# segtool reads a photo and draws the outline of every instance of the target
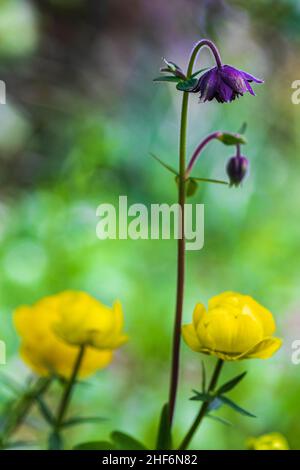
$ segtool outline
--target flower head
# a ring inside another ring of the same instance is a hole
[[[115,302],[112,308],[105,306],[85,292],[71,291],[65,291],[56,295],[45,297],[32,306],[20,306],[14,313],[14,322],[17,330],[21,337],[21,354],[26,363],[30,365],[35,372],[42,375],[50,375],[54,373],[66,377],[70,376],[78,350],[78,346],[85,345],[86,349],[79,375],[86,376],[111,363],[113,350],[123,344],[127,338],[122,332],[123,322],[123,315],[121,306],[119,302]]]
[[[226,170],[230,180],[230,185],[233,186],[239,186],[245,177],[246,176],[249,165],[249,163],[246,157],[240,155],[236,155],[236,156],[230,158],[230,159],[227,164]]]
[[[249,358],[255,358],[266,359],[270,357],[280,348],[282,341],[278,338],[272,336],[275,330],[275,323],[272,314],[266,309],[249,296],[233,292],[225,292],[214,297],[209,302],[207,311],[203,305],[199,303],[195,306],[193,317],[193,323],[183,326],[182,331],[183,337],[188,346],[195,351],[216,356],[223,360],[234,361]]]
[[[249,438],[246,443],[249,450],[289,450],[289,446],[287,441],[283,435],[279,433],[271,433],[255,437]]]
[[[190,91],[195,92],[200,92],[200,101],[204,102],[207,101],[211,101],[215,98],[219,103],[230,102],[247,92],[255,96],[255,94],[250,84],[252,82],[263,83],[263,81],[245,72],[228,65],[220,65],[209,70],[200,77],[196,86]]]

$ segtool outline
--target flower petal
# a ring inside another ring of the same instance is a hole
[[[264,81],[255,77],[252,75],[246,72],[242,71],[241,72],[244,76],[245,80],[249,81],[247,82],[252,82],[252,81],[256,83],[264,83]]]
[[[252,350],[248,351],[244,356],[244,358],[252,358],[267,359],[274,355],[279,349],[280,348],[282,344],[282,340],[280,338],[274,337],[269,337],[271,338],[266,338],[255,346]]]
[[[197,352],[201,352],[202,350],[201,346],[194,327],[192,323],[187,325],[183,325],[182,328],[182,335],[184,340],[189,347],[193,350]]]

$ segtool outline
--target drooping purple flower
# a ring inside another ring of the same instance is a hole
[[[252,82],[259,83],[263,83],[263,81],[246,72],[234,68],[234,67],[227,65],[220,65],[222,66],[217,66],[209,70],[200,77],[196,86],[190,91],[195,92],[200,92],[200,102],[210,101],[214,99],[221,103],[230,102],[247,92],[255,96],[255,94],[250,84]]]
[[[249,164],[248,159],[245,157],[240,155],[236,155],[236,156],[230,158],[230,159],[227,164],[227,173],[229,177],[230,182],[230,186],[239,186],[245,177],[246,176]]]

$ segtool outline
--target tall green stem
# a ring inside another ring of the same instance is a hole
[[[177,282],[176,305],[176,309],[173,336],[172,361],[171,372],[169,395],[169,413],[170,423],[172,424],[175,408],[178,383],[180,355],[180,339],[182,315],[183,306],[184,290],[185,264],[185,248],[184,225],[185,186],[186,146],[187,117],[188,111],[188,102],[189,96],[187,92],[184,92],[183,95],[181,115],[180,134],[179,157],[179,170],[178,193],[178,202],[181,208],[179,226],[180,233],[181,235],[178,240],[177,251]]]
[[[184,91],[182,101],[180,131],[179,155],[178,202],[181,209],[179,227],[181,235],[178,240],[177,253],[177,279],[176,308],[173,334],[172,357],[171,374],[170,378],[169,397],[169,416],[170,424],[172,425],[175,409],[179,375],[180,359],[180,349],[181,329],[184,292],[185,263],[184,211],[186,186],[185,170],[186,172],[186,151],[187,129],[188,103],[189,93]],[[210,48],[214,56],[218,66],[222,65],[220,55],[216,47],[211,41],[203,39],[196,43],[192,51],[187,70],[187,79],[191,77],[196,58],[201,47],[206,46]]]
[[[188,446],[194,435],[206,414],[209,406],[209,402],[204,402],[201,407],[197,416],[196,417],[189,430],[178,449],[181,450],[185,450]],[[217,363],[208,388],[208,393],[213,392],[217,384],[218,379],[221,372],[222,367],[224,363],[220,358]]]
[[[84,355],[85,350],[85,346],[81,345],[73,367],[72,373],[68,382],[66,386],[59,405],[55,422],[53,427],[53,431],[50,437],[49,442],[49,446],[51,450],[60,450],[62,445],[62,440],[60,434],[61,428],[67,411],[69,406],[72,394],[76,381],[82,362]]]

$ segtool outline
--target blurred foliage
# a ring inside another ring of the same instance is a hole
[[[19,305],[68,288],[86,290],[108,304],[117,297],[123,302],[130,342],[117,356],[112,366],[91,379],[89,387],[78,387],[73,406],[85,415],[104,414],[111,419],[97,426],[85,424],[85,440],[105,440],[113,429],[126,430],[150,447],[154,444],[161,406],[165,402],[169,375],[171,331],[174,309],[176,266],[174,241],[99,241],[96,237],[96,208],[102,202],[117,202],[120,194],[127,194],[130,203],[174,202],[176,195],[175,179],[149,156],[152,151],[173,167],[177,165],[177,136],[181,93],[171,84],[153,84],[164,55],[184,68],[192,43],[207,34],[219,44],[224,61],[265,79],[265,85],[256,89],[257,97],[246,96],[230,105],[198,104],[196,95],[191,97],[189,139],[189,153],[206,133],[219,128],[236,133],[244,121],[248,122],[246,154],[251,163],[251,173],[242,188],[233,189],[220,185],[201,184],[192,201],[205,203],[205,248],[201,251],[187,253],[187,272],[185,320],[190,320],[194,304],[229,288],[248,293],[272,310],[277,319],[279,335],[285,337],[285,348],[269,362],[249,362],[247,379],[234,394],[236,399],[259,416],[255,421],[236,418],[236,426],[229,429],[207,421],[193,442],[195,448],[243,448],[246,437],[278,430],[286,436],[292,448],[299,449],[300,432],[298,422],[300,385],[297,368],[291,364],[291,342],[299,337],[299,199],[300,107],[291,104],[291,82],[299,78],[300,5],[292,0],[265,1],[177,0],[170,2],[135,0],[129,3],[112,0],[34,0],[0,0],[0,77],[7,84],[7,106],[0,106],[0,243],[0,335],[7,343],[8,364],[4,369],[22,381],[28,373],[17,355],[18,340],[12,324],[12,310]],[[175,438],[179,439],[199,407],[188,399],[200,380],[200,360],[183,346],[181,387],[176,418]],[[226,162],[232,151],[215,142],[205,152],[195,171],[196,176],[224,179]],[[28,440],[38,436],[40,444],[44,443],[46,430],[23,425],[15,439]],[[82,430],[68,430],[69,448],[79,442]],[[243,371],[245,366],[230,364],[225,371],[223,379]],[[207,52],[203,52],[201,67],[213,63]],[[0,399],[4,408],[7,401],[6,393],[2,389]],[[55,404],[55,391],[50,391],[48,399]]]

